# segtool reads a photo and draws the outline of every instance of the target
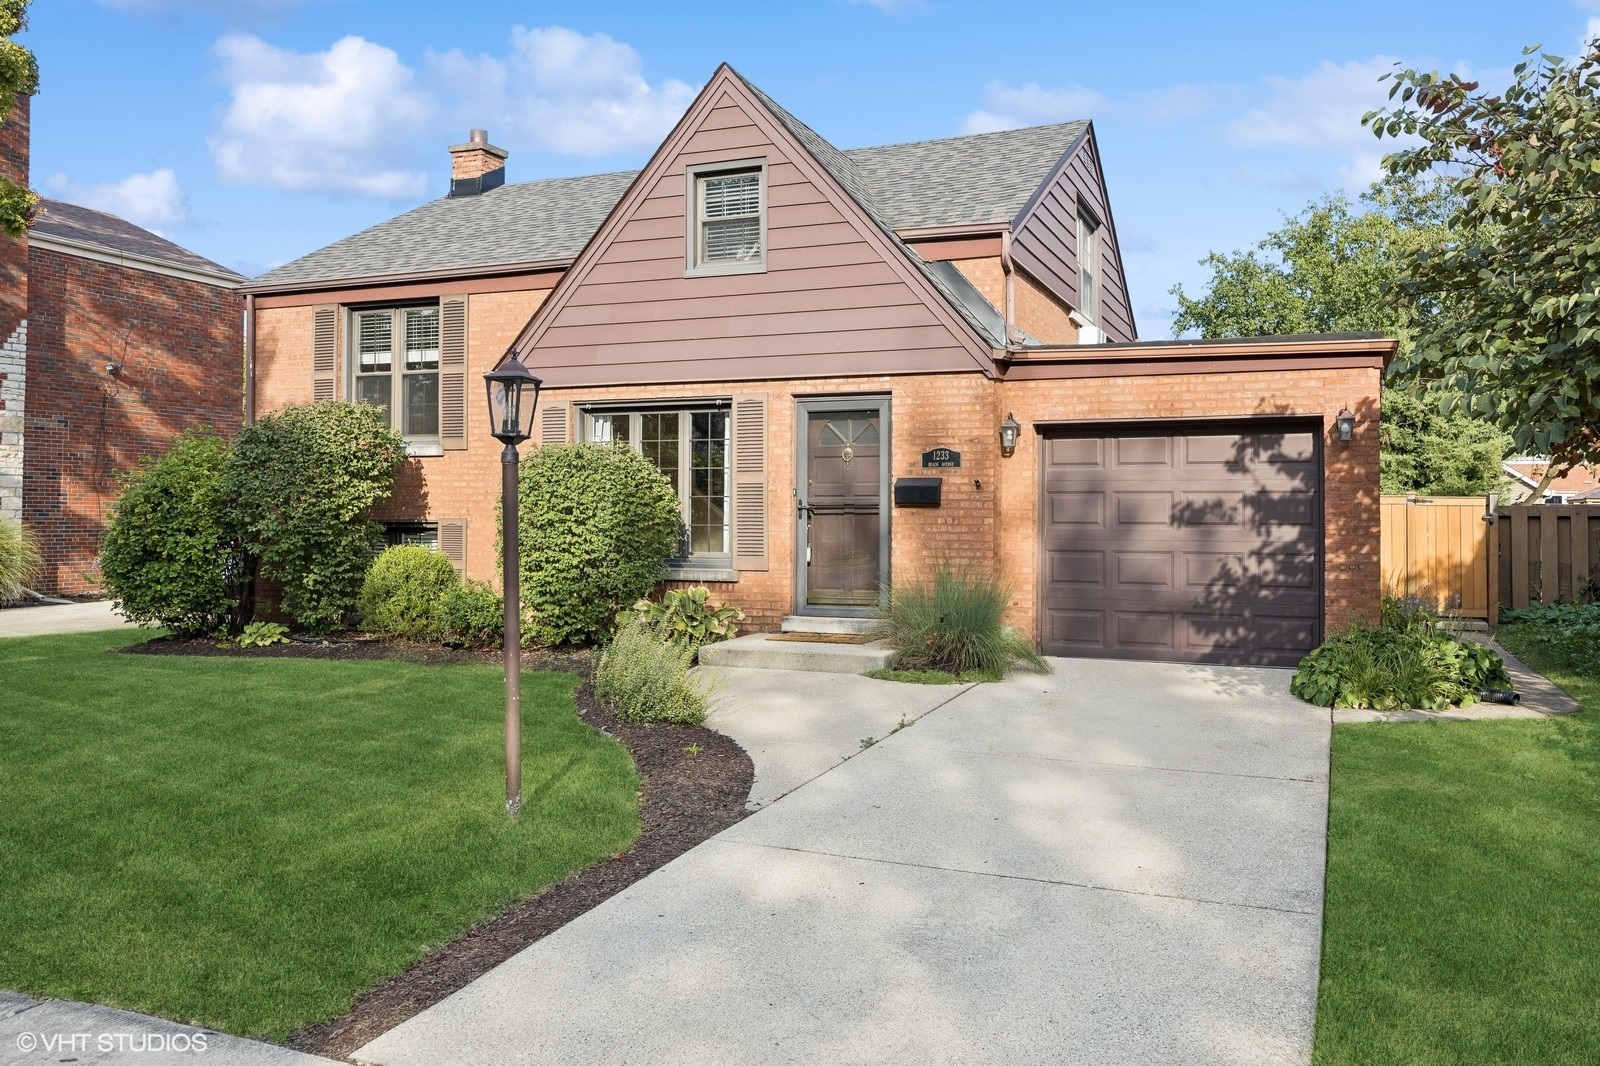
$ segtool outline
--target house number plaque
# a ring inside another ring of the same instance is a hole
[[[961,455],[959,451],[944,447],[937,447],[922,453],[922,468],[959,468],[961,464]]]

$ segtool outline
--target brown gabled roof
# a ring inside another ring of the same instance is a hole
[[[1600,498],[1600,478],[1594,468],[1580,464],[1552,480],[1545,493],[1588,499]],[[1548,459],[1532,457],[1518,457],[1504,461],[1503,468],[1530,489],[1536,486],[1543,478],[1549,466]]]
[[[29,233],[58,239],[111,254],[131,257],[187,270],[216,275],[243,281],[243,276],[148,230],[109,213],[42,197],[36,207]]]
[[[575,258],[639,172],[628,171],[505,185],[476,196],[437,199],[265,273],[246,286],[254,291],[309,287],[317,283],[443,272]],[[741,77],[788,129],[868,213],[891,231],[933,226],[1002,225],[1012,222],[1088,127],[1087,121],[850,150],[838,149]]]

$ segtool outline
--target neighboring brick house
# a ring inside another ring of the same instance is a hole
[[[21,519],[40,541],[45,569],[35,584],[38,592],[85,595],[99,590],[98,551],[119,476],[145,455],[158,454],[180,431],[203,424],[230,435],[242,424],[240,276],[132,223],[102,212],[44,198],[36,209],[32,227],[23,238],[0,238],[0,481],[0,515]],[[28,174],[28,100],[20,98],[10,120],[0,127],[0,164],[11,179],[26,183]]]
[[[1287,664],[1351,617],[1374,618],[1379,596],[1378,391],[1393,342],[1371,335],[1138,343],[1092,125],[1086,122],[840,152],[724,65],[641,171],[504,185],[504,155],[480,132],[454,148],[452,194],[272,271],[244,286],[254,312],[247,375],[257,411],[322,395],[382,403],[418,460],[384,513],[397,538],[433,539],[471,576],[493,580],[500,449],[485,428],[480,378],[512,349],[543,380],[538,441],[613,441],[643,452],[678,488],[689,538],[673,577],[706,585],[766,630],[790,615],[861,615],[876,609],[882,583],[925,573],[941,559],[998,574],[1013,590],[1011,617],[1049,653]],[[1355,415],[1352,440],[1341,441],[1335,419],[1346,407]],[[1005,425],[1021,427],[1013,450],[1000,447]]]
[[[1508,476],[1507,487],[1502,498],[1507,502],[1515,504],[1544,504],[1559,505],[1590,504],[1600,499],[1600,475],[1593,466],[1580,464],[1552,479],[1537,499],[1533,499],[1534,490],[1539,487],[1549,469],[1549,460],[1541,457],[1520,456],[1504,460],[1501,467]]]

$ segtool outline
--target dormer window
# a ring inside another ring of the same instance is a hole
[[[760,160],[689,168],[688,197],[690,217],[687,271],[689,275],[759,272],[765,270],[766,230],[765,191],[766,164]]]

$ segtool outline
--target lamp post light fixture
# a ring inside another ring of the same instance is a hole
[[[520,590],[518,488],[519,457],[516,446],[532,436],[533,421],[542,380],[528,371],[512,352],[495,370],[485,374],[491,434],[505,445],[502,454],[503,566],[504,611],[506,801],[507,813],[514,819],[521,810],[520,619]]]
[[[1354,413],[1346,406],[1337,413],[1335,423],[1339,440],[1345,443],[1352,442],[1356,419]]]
[[[1012,414],[1008,413],[1008,418],[1000,425],[999,432],[1001,455],[1008,458],[1014,454],[1021,427]]]

